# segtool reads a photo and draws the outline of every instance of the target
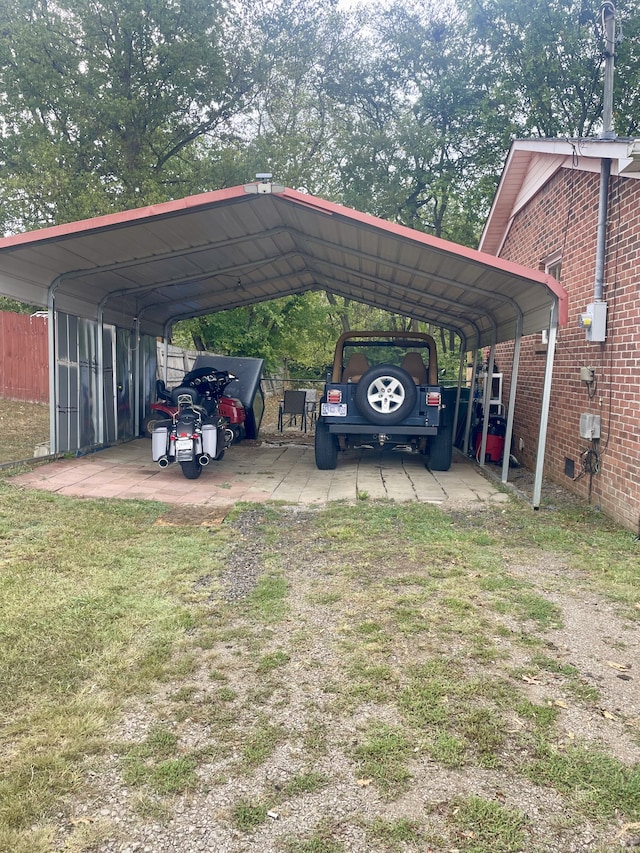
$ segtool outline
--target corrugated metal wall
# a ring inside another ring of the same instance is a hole
[[[0,398],[45,403],[49,400],[48,344],[47,325],[48,321],[46,317],[6,312],[0,312]]]

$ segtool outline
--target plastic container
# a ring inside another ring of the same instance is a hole
[[[218,445],[218,431],[216,425],[212,424],[203,424],[202,429],[202,451],[214,459],[216,458]]]
[[[168,454],[168,428],[165,426],[159,426],[154,429],[152,435],[152,457],[153,461],[157,461]]]
[[[504,417],[497,415],[490,417],[487,430],[487,436],[485,456],[485,463],[500,463],[503,459],[506,430],[506,421]],[[482,431],[480,428],[476,436],[475,449],[476,459],[479,459],[482,437]]]

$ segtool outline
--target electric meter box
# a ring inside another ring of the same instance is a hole
[[[592,342],[604,342],[606,339],[607,303],[602,301],[587,305],[586,313],[580,315],[580,326],[585,329],[585,340]]]
[[[584,413],[580,415],[580,437],[591,440],[600,438],[601,424],[601,416],[599,415],[588,413]]]

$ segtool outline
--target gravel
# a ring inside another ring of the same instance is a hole
[[[613,822],[608,827],[567,813],[567,800],[551,789],[538,786],[513,770],[508,756],[500,770],[471,765],[452,771],[430,760],[418,746],[409,767],[414,781],[408,791],[389,802],[374,784],[359,778],[352,754],[364,726],[373,721],[396,722],[392,708],[364,702],[351,717],[341,711],[326,683],[340,678],[341,621],[351,618],[348,601],[338,620],[330,608],[318,603],[318,579],[331,578],[333,567],[321,548],[310,551],[307,527],[314,511],[285,508],[277,540],[267,546],[260,532],[264,509],[243,511],[232,521],[235,543],[218,580],[204,573],[198,582],[202,589],[211,588],[212,612],[222,604],[238,608],[259,582],[268,557],[279,556],[285,563],[291,609],[283,624],[255,635],[268,653],[297,644],[269,697],[252,705],[251,698],[269,683],[268,676],[257,675],[246,655],[247,645],[231,636],[215,645],[197,672],[160,688],[154,695],[136,700],[113,733],[113,743],[140,743],[158,722],[174,729],[184,750],[207,752],[199,766],[196,790],[164,799],[165,818],[145,817],[141,792],[123,784],[119,752],[101,757],[87,766],[81,791],[60,815],[55,850],[90,850],[96,853],[189,853],[197,851],[278,853],[307,850],[382,853],[390,850],[451,853],[469,848],[459,839],[447,838],[447,823],[456,797],[474,794],[518,809],[528,817],[529,843],[523,853],[597,853],[640,845],[640,826]],[[509,563],[512,576],[535,581],[537,591],[561,609],[563,626],[542,632],[550,654],[576,667],[587,684],[597,687],[602,701],[597,709],[567,703],[560,716],[559,736],[569,744],[577,737],[631,765],[640,761],[640,686],[638,633],[612,603],[588,589],[587,578],[548,555],[535,555],[529,563]],[[236,726],[225,723],[227,736],[222,744],[206,713],[215,706],[217,685],[210,678],[212,660],[218,669],[234,669],[233,689],[238,693]],[[380,817],[387,821],[414,820],[428,826],[433,840],[389,846],[371,839],[365,828]],[[242,770],[243,738],[259,718],[284,733],[271,755],[256,767]],[[232,817],[238,802],[268,806],[271,814],[252,831],[240,831]],[[284,788],[294,775],[311,771],[327,777],[326,787],[301,795],[285,795]],[[549,674],[522,686],[530,701],[541,703],[560,693],[560,683]],[[177,721],[171,695],[185,683],[195,690],[197,714]],[[498,641],[507,668],[525,660],[522,646],[501,635]],[[303,841],[319,829],[338,847],[303,847]],[[325,749],[304,747],[313,734],[313,724]],[[77,846],[83,832],[93,839],[91,846]],[[247,620],[239,613],[233,624],[241,631]],[[521,628],[504,617],[503,624],[517,632]]]

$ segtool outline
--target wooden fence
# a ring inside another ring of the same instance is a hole
[[[47,326],[48,320],[45,316],[0,312],[0,398],[32,402],[47,403],[49,399],[48,343]]]

